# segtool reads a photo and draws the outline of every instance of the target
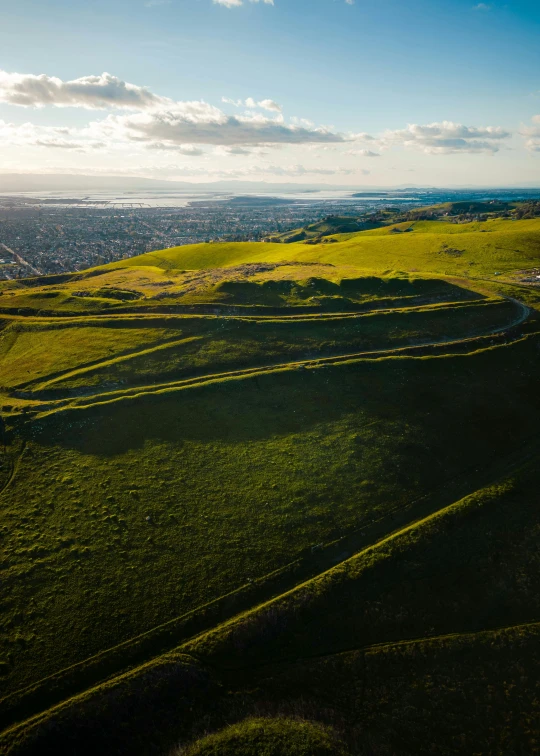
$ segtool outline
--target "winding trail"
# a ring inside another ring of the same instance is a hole
[[[462,472],[455,482],[445,481],[440,490],[430,492],[416,502],[410,502],[403,515],[408,519],[395,529],[380,533],[384,523],[377,524],[374,531],[368,523],[362,526],[361,541],[347,544],[348,553],[342,554],[344,540],[325,545],[323,554],[307,557],[305,564],[300,559],[276,572],[257,579],[253,585],[240,586],[234,591],[167,623],[83,661],[8,696],[2,703],[7,706],[6,717],[13,725],[6,730],[16,730],[22,725],[14,723],[40,719],[40,694],[54,679],[58,708],[69,705],[68,696],[90,694],[92,687],[99,684],[103,677],[102,662],[110,672],[108,658],[120,652],[124,663],[119,665],[118,674],[125,668],[136,666],[183,643],[188,655],[190,643],[221,624],[241,621],[246,615],[280,599],[285,595],[300,589],[311,581],[339,565],[380,547],[437,517],[443,516],[465,496],[481,487],[488,479],[499,478],[535,452],[540,444],[540,435],[526,440],[522,448],[512,450],[505,462],[498,460],[495,466],[472,474],[472,479],[465,481]],[[230,378],[243,378],[263,372],[315,367],[357,359],[374,359],[388,355],[410,354],[427,347],[475,344],[489,336],[507,332],[523,323],[530,316],[530,309],[518,300],[507,298],[518,308],[519,314],[509,323],[490,330],[482,335],[451,341],[431,341],[420,345],[320,358],[199,377],[167,386],[167,391]],[[442,640],[471,634],[466,631],[422,638],[390,640],[379,644],[353,649],[339,649],[320,656],[358,651],[366,653],[376,648]],[[126,392],[118,392],[117,396],[93,404],[104,404],[127,397]],[[161,391],[158,386],[147,390],[135,389],[133,396]],[[506,628],[487,628],[476,633],[512,629]],[[33,711],[28,720],[28,714],[19,719],[19,713]],[[537,625],[531,621],[521,627]],[[14,468],[8,485],[16,474]],[[238,595],[239,601],[230,601]],[[201,619],[197,619],[196,613],[201,613]]]
[[[412,345],[374,350],[365,350],[330,356],[311,357],[303,360],[296,360],[216,373],[205,374],[175,381],[96,393],[83,397],[72,397],[35,403],[30,407],[31,414],[49,415],[60,410],[71,409],[81,409],[104,405],[127,399],[187,389],[227,380],[239,380],[263,374],[283,372],[289,370],[319,368],[357,360],[378,359],[395,356],[412,356],[426,349],[444,346],[451,348],[479,344],[486,338],[508,332],[525,322],[531,313],[530,307],[511,297],[502,298],[511,302],[517,307],[519,314],[509,323],[489,329],[483,333],[471,335],[460,339],[451,339],[429,340]],[[69,371],[44,385],[52,384],[67,376],[71,377],[87,372],[89,368],[73,371]],[[106,366],[115,360],[111,360],[103,362]],[[140,353],[151,353],[151,348]],[[96,369],[100,365],[95,365],[90,369]],[[139,353],[134,353],[131,357],[136,357]],[[158,348],[167,348],[167,344]]]

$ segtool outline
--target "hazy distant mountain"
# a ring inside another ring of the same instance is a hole
[[[173,182],[134,177],[97,176],[50,174],[0,174],[0,192],[62,191],[82,191],[90,189],[104,189],[137,190],[142,188],[155,189],[180,188],[189,188],[194,186],[187,182]]]
[[[356,191],[365,188],[357,185],[353,186],[320,184],[274,183],[230,180],[202,183],[160,180],[137,177],[48,174],[0,174],[0,192],[78,191],[93,190],[118,190],[125,191],[147,189],[151,190],[170,189],[233,191],[272,192],[283,192],[292,191],[297,192],[319,190],[345,190]]]
[[[4,192],[92,191],[105,190],[131,191],[150,190],[167,190],[222,191],[239,193],[250,192],[272,193],[325,191],[376,192],[394,191],[401,192],[424,190],[429,191],[440,191],[443,187],[413,185],[381,186],[286,183],[273,183],[254,181],[227,180],[202,183],[183,181],[170,181],[138,177],[55,174],[7,174],[0,174],[0,194]],[[522,183],[513,187],[494,187],[470,186],[452,187],[453,190],[491,190],[507,188],[524,189],[533,189],[540,186],[539,181]]]

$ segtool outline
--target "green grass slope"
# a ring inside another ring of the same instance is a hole
[[[302,243],[286,245],[267,243],[223,243],[194,245],[155,252],[111,265],[118,268],[147,266],[164,270],[210,268],[261,262],[307,261],[356,266],[363,269],[375,271],[412,270],[450,274],[470,273],[474,276],[492,276],[494,272],[505,272],[533,265],[540,255],[540,219],[517,221],[496,219],[487,222],[455,225],[438,221],[422,221],[414,224],[412,233],[391,234],[392,227],[360,232],[345,240],[336,244],[307,245]],[[455,243],[460,255],[444,252],[444,243],[453,249]],[[456,234],[459,238],[459,245],[455,240]]]
[[[519,286],[511,273],[540,263],[540,220],[494,220],[477,225],[422,221],[344,236],[329,244],[209,244],[162,251],[78,274],[4,283],[0,297],[0,524],[2,598],[0,748],[14,756],[63,752],[120,754],[221,753],[496,754],[533,753],[538,743],[538,700],[532,692],[538,668],[538,511],[540,294],[534,286]]]
[[[14,690],[203,605],[310,554],[311,546],[329,542],[383,519],[388,527],[417,500],[429,494],[437,498],[443,482],[461,476],[465,481],[475,469],[506,453],[535,431],[538,410],[536,336],[513,344],[471,354],[433,358],[385,358],[301,371],[293,369],[116,402],[60,412],[31,424],[24,435],[24,450],[13,449],[17,471],[2,494],[4,517],[2,529],[5,597],[4,686]]]
[[[345,751],[330,728],[308,722],[288,719],[267,719],[248,720],[224,729],[222,732],[205,737],[186,750],[182,749],[177,752],[178,756],[279,756],[286,752],[289,756],[345,756]]]
[[[302,724],[300,744],[310,735],[309,746],[342,748],[353,754],[456,754],[535,753],[540,703],[536,694],[540,629],[536,588],[539,565],[534,545],[539,525],[534,501],[540,477],[533,456],[539,449],[537,444],[510,459],[500,480],[361,549],[358,554],[278,598],[271,600],[181,647],[182,656],[169,655],[129,675],[90,691],[55,711],[52,730],[46,717],[25,728],[16,728],[3,739],[9,753],[28,754],[37,743],[45,755],[69,742],[77,742],[80,754],[92,754],[106,746],[108,754],[125,753],[126,748],[143,753],[166,753],[179,740],[182,753],[252,753],[255,747],[282,748],[276,753],[295,754],[299,746],[297,733],[285,733],[288,717],[321,723],[314,739],[310,726]],[[249,722],[262,715],[271,720]],[[134,728],[134,714],[141,720]]]

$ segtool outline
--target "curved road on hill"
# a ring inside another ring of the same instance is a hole
[[[48,414],[64,409],[75,408],[82,409],[96,405],[108,404],[117,401],[152,394],[185,389],[227,379],[239,379],[269,372],[277,372],[289,369],[306,369],[358,359],[380,358],[385,356],[404,355],[427,348],[445,346],[449,347],[472,344],[476,341],[507,332],[525,322],[531,313],[530,308],[515,298],[503,297],[518,307],[519,315],[514,320],[502,326],[498,326],[480,334],[471,335],[460,339],[428,341],[400,347],[364,351],[331,356],[317,357],[243,369],[203,375],[166,383],[141,386],[104,392],[78,398],[72,397],[45,402],[29,407],[31,414],[42,413]],[[56,382],[67,376],[72,376],[110,364],[110,359],[91,367],[68,372],[55,378],[51,383]],[[136,357],[139,352],[131,354],[129,358]],[[153,350],[141,350],[147,352]]]

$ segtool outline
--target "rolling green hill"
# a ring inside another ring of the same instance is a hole
[[[208,244],[165,250],[76,274],[3,283],[0,296],[0,475],[2,600],[0,742],[5,754],[261,754],[532,754],[538,741],[538,699],[533,692],[538,669],[538,509],[540,290],[521,281],[524,272],[540,265],[540,220],[496,220],[468,224],[421,221],[346,234],[324,244]]]

